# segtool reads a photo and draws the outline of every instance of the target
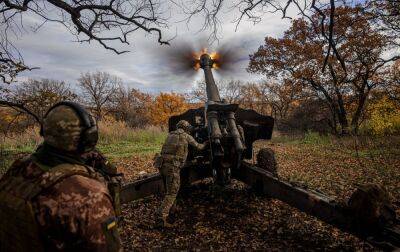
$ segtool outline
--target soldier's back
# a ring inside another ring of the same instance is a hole
[[[186,156],[187,148],[187,135],[182,129],[178,129],[174,131],[171,131],[168,135],[166,140],[163,146],[162,147],[161,154],[165,157],[171,156],[171,157],[175,156],[176,158],[181,159]]]
[[[0,230],[0,241],[1,251],[25,251],[27,247],[32,251],[46,250],[50,251],[59,250],[85,250],[108,251],[104,227],[116,220],[111,198],[105,182],[100,175],[92,171],[87,171],[88,167],[69,164],[62,164],[51,168],[42,166],[28,157],[15,162],[0,181],[0,211],[2,215]]]

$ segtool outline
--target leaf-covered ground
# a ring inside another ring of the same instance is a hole
[[[160,198],[153,197],[123,205],[124,219],[120,227],[125,249],[130,250],[137,248],[183,248],[227,250],[236,249],[307,250],[376,250],[372,246],[352,236],[302,213],[282,202],[253,194],[245,185],[236,182],[222,191],[213,187],[208,180],[181,191],[178,212],[174,215],[175,227],[170,229],[152,229],[155,216],[155,212],[160,203]],[[341,200],[346,199],[354,190],[357,184],[378,183],[386,186],[392,197],[399,215],[400,173],[400,142],[396,139],[381,141],[357,139],[344,140],[305,139],[301,140],[275,141],[271,143],[261,142],[256,144],[256,149],[267,146],[275,150],[279,166],[279,176],[283,179],[297,182]],[[130,181],[145,174],[156,172],[152,165],[152,154],[146,154],[118,160],[118,166],[126,175],[126,180]]]

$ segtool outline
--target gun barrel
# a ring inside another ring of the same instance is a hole
[[[229,129],[230,129],[231,134],[234,141],[235,147],[238,153],[242,153],[245,148],[242,142],[242,140],[238,129],[236,124],[234,112],[229,112],[228,114],[228,118],[227,120]]]
[[[200,65],[203,70],[204,70],[206,86],[207,99],[210,101],[220,102],[221,100],[219,92],[214,80],[212,73],[213,60],[211,58],[208,54],[202,54],[200,58]]]

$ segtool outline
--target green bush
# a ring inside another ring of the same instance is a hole
[[[330,136],[326,135],[320,135],[319,133],[311,131],[307,131],[301,141],[301,143],[306,144],[326,145],[331,143],[331,141]]]

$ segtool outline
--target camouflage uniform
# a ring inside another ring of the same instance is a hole
[[[180,187],[180,170],[185,163],[188,153],[188,144],[199,150],[205,149],[205,144],[200,144],[190,135],[186,132],[190,124],[185,121],[177,124],[177,130],[170,132],[162,148],[161,154],[162,162],[158,168],[163,178],[166,191],[166,194],[160,207],[158,212],[159,216],[162,220],[164,225],[168,224],[166,220],[170,211],[174,204]]]
[[[34,154],[14,162],[8,171],[0,180],[0,251],[94,251],[119,251],[121,244],[116,224],[116,214],[114,206],[116,202],[114,195],[109,191],[109,177],[96,169],[101,166],[112,167],[103,162],[101,165],[101,154],[94,150],[84,154],[65,151],[76,149],[79,142],[79,134],[71,134],[78,137],[64,141],[63,149],[56,148],[51,144],[55,141],[60,141],[62,137],[68,137],[62,127],[80,131],[80,121],[73,120],[76,116],[74,111],[64,105],[53,109],[58,112],[62,112],[63,119],[56,118],[59,125],[52,125],[59,128],[58,136],[50,137],[44,133],[44,143]],[[45,119],[44,131],[50,126]]]

